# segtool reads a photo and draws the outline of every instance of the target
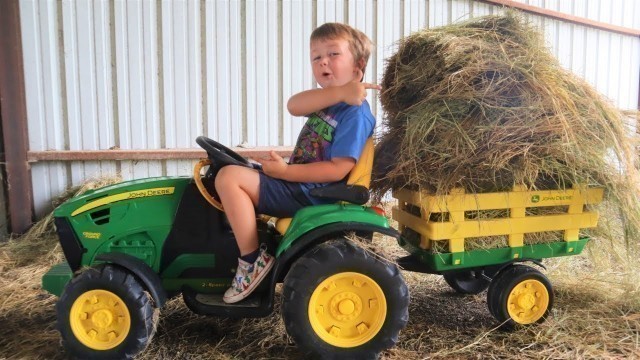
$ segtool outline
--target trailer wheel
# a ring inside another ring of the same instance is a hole
[[[393,264],[381,261],[346,240],[342,239],[317,246],[298,259],[291,268],[284,281],[282,312],[287,331],[303,352],[324,359],[375,359],[381,351],[390,348],[397,342],[399,333],[407,324],[409,296],[408,289],[398,268]]]
[[[156,331],[159,310],[152,305],[152,298],[135,277],[124,269],[109,264],[86,270],[76,277],[67,285],[56,305],[56,310],[58,322],[57,327],[61,334],[63,345],[71,357],[81,359],[111,359],[115,358],[130,359],[145,349]]]
[[[519,325],[527,325],[544,321],[552,308],[554,298],[552,286],[547,277],[536,269],[523,265],[512,265],[499,273],[494,279],[487,293],[487,301],[490,312],[507,329],[513,328]]]
[[[457,292],[463,294],[478,294],[486,289],[490,285],[489,281],[483,278],[478,278],[475,271],[463,271],[459,272],[448,272],[443,274],[443,277],[449,286]]]

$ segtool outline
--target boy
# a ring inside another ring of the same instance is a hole
[[[274,258],[258,245],[256,213],[290,218],[298,210],[306,206],[331,202],[325,199],[316,199],[309,195],[310,189],[341,181],[348,175],[359,157],[366,141],[372,135],[375,124],[375,120],[365,99],[367,89],[381,89],[378,85],[361,83],[370,52],[371,42],[363,33],[344,24],[327,23],[314,30],[310,39],[311,61],[314,78],[322,88],[305,91],[295,95],[288,100],[288,110],[292,115],[309,117],[299,136],[296,146],[288,164],[273,151],[270,159],[262,160],[262,172],[239,166],[225,166],[219,172],[215,180],[216,191],[219,195],[239,247],[241,256],[232,285],[224,294],[223,300],[228,303],[238,302],[248,296],[265,277],[274,264]]]

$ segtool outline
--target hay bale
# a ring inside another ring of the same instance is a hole
[[[508,12],[504,15],[477,18],[463,23],[419,31],[401,40],[398,51],[387,60],[380,97],[385,114],[384,124],[387,130],[378,141],[373,174],[372,190],[378,199],[390,190],[405,188],[443,194],[456,187],[464,188],[467,193],[507,191],[519,183],[531,189],[550,189],[571,187],[572,183],[606,187],[608,197],[620,205],[630,230],[636,233],[640,218],[638,173],[634,165],[635,148],[627,118],[583,80],[564,70],[546,47],[541,33],[515,12]]]

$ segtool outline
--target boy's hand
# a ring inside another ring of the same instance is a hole
[[[360,79],[362,79],[363,75],[362,71],[358,68],[358,72],[354,80],[342,86],[341,87],[342,97],[342,101],[350,105],[359,106],[363,103],[367,95],[366,89],[382,90],[380,85],[361,82],[360,83]]]
[[[279,179],[284,179],[284,175],[286,172],[288,165],[281,156],[279,156],[273,149],[270,153],[270,158],[256,160],[262,165],[262,169],[265,174],[271,177]]]

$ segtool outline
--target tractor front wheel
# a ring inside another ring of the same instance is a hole
[[[346,358],[363,359],[376,358],[380,352],[393,346],[397,341],[400,330],[406,325],[408,318],[409,293],[401,274],[395,265],[382,261],[344,238],[319,245],[308,252],[294,263],[284,281],[283,298],[283,315],[287,331],[304,352],[326,359],[342,359]]]
[[[119,267],[111,265],[102,265],[98,267],[88,269],[73,279],[66,287],[56,305],[58,328],[61,334],[64,347],[73,358],[84,359],[111,359],[115,358],[130,359],[145,349],[156,331],[159,310],[153,307],[151,296],[131,273]]]

